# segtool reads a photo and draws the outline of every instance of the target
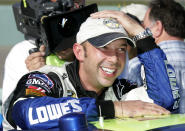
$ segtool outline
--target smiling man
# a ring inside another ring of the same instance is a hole
[[[114,19],[107,19],[103,20],[103,19],[99,20],[93,19],[88,19],[86,24],[82,25],[81,29],[77,36],[77,42],[79,42],[74,45],[74,52],[76,56],[76,58],[80,61],[79,66],[80,64],[80,68],[79,73],[83,87],[88,89],[89,90],[93,90],[98,93],[99,92],[105,87],[111,86],[112,84],[122,71],[124,67],[125,63],[126,52],[127,46],[127,41],[133,46],[134,46],[131,40],[127,37],[126,32],[122,32],[124,31],[117,23]],[[95,21],[97,23],[97,27],[99,26],[99,28],[97,28],[92,29],[92,24],[93,26]],[[101,25],[104,23],[104,26]]]
[[[135,43],[130,39],[122,26],[115,19],[105,18],[98,19],[88,18],[81,26],[76,38],[78,42],[73,45],[73,49],[76,59],[73,63],[67,64],[61,67],[45,66],[38,71],[27,74],[20,79],[16,89],[10,98],[12,102],[4,104],[9,107],[6,116],[6,124],[9,128],[34,129],[50,129],[58,127],[58,119],[65,114],[73,112],[85,112],[88,121],[97,120],[100,114],[106,118],[143,116],[148,115],[156,115],[169,114],[169,111],[155,104],[147,102],[152,102],[150,98],[148,98],[146,91],[140,88],[124,79],[118,80],[117,78],[124,68],[126,62],[126,53],[127,43],[135,47]],[[132,91],[134,91],[136,98],[129,101],[127,98]],[[142,43],[147,44],[148,40],[143,38]],[[155,42],[150,49],[155,49]],[[145,29],[139,27],[138,31],[142,31]],[[139,26],[133,25],[133,29]],[[144,100],[144,102],[139,100]]]

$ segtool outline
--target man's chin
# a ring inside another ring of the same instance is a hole
[[[108,87],[112,86],[113,82],[114,84],[115,79],[113,80],[109,81],[111,80],[104,80],[102,83],[103,87]]]

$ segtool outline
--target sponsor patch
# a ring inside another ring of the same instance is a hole
[[[107,26],[108,28],[112,29],[116,29],[121,28],[121,26],[116,20],[111,18],[106,18],[108,19],[104,19],[103,24]]]
[[[30,86],[27,88],[32,89],[34,89],[44,93],[47,92],[45,90],[39,87],[34,86]]]
[[[179,107],[180,94],[179,91],[180,90],[178,84],[177,83],[175,71],[173,67],[169,64],[167,60],[163,61],[165,62],[165,65],[167,70],[168,78],[169,76],[170,85],[172,92],[173,99],[175,100],[173,107],[173,109],[178,109]]]
[[[65,73],[63,73],[62,78],[63,80],[67,78],[67,74]]]
[[[77,98],[77,97],[74,91],[70,90],[67,90],[67,95],[70,97]]]
[[[29,119],[30,126],[31,125],[35,125],[40,123],[44,123],[50,121],[59,119],[60,117],[66,114],[73,112],[82,112],[82,107],[78,104],[80,104],[79,100],[69,100],[63,103],[48,104],[48,105],[38,107],[34,108],[35,107],[29,107],[28,113]]]
[[[26,89],[26,93],[27,97],[28,95],[41,96],[45,96],[47,95],[39,90],[31,89]]]
[[[28,77],[28,79],[26,83],[26,85],[30,88],[34,88],[32,87],[36,88],[37,87],[36,91],[37,89],[38,91],[39,87],[43,89],[42,91],[40,92],[44,92],[43,90],[48,91],[46,92],[51,92],[50,89],[52,89],[54,86],[54,82],[45,74],[30,74]]]

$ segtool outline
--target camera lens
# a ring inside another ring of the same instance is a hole
[[[78,25],[76,21],[77,20],[72,17],[68,17],[60,19],[59,23],[58,21],[58,25],[57,29],[58,27],[58,31],[62,36],[66,37],[69,37],[75,35],[77,31],[78,27]]]

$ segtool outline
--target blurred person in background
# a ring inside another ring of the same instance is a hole
[[[175,70],[173,73],[169,71],[169,75],[173,76],[176,75],[178,85],[179,85],[180,89],[180,93],[181,97],[180,102],[180,113],[185,113],[185,60],[185,56],[184,58],[185,50],[185,45],[184,41],[185,35],[185,11],[182,5],[181,5],[173,0],[152,0],[149,4],[149,8],[146,13],[143,22],[143,26],[150,29],[152,33],[156,43],[164,52],[170,65],[172,65]],[[141,70],[141,63],[138,58],[134,58],[134,60],[130,61],[129,66],[129,75],[128,79],[134,81],[132,82],[137,82],[138,85],[142,85],[147,82],[146,81],[143,74]],[[177,92],[173,92],[174,97],[176,93]],[[172,84],[174,80],[171,79]]]
[[[125,13],[129,13],[135,16],[136,16],[142,23],[146,12],[148,8],[148,6],[143,4],[141,4],[131,3],[131,4],[124,6],[119,10],[122,11]]]

